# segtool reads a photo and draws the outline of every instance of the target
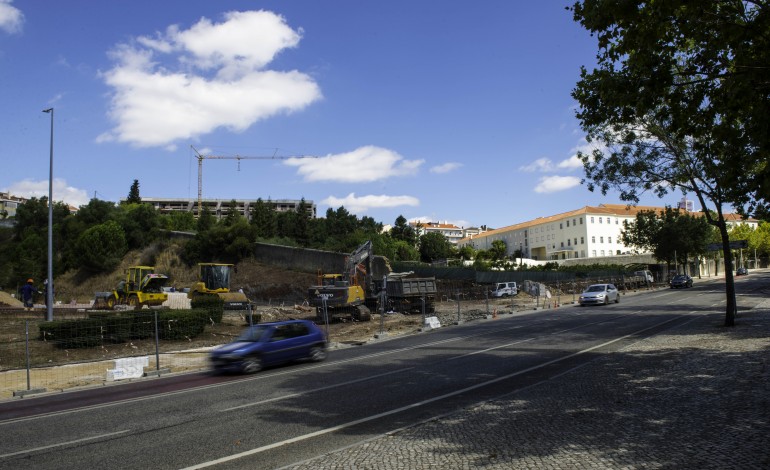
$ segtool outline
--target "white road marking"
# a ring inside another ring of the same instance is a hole
[[[130,430],[122,430],[124,431],[119,431],[81,439],[53,444],[49,445],[5,454],[0,454],[0,458],[4,458],[36,452],[53,448],[66,446],[94,440],[101,439],[128,432]]]

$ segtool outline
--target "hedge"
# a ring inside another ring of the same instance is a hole
[[[39,340],[53,342],[58,348],[67,349],[96,347],[108,343],[119,343],[134,339],[144,339],[153,338],[155,334],[155,312],[158,317],[158,337],[162,340],[170,340],[191,339],[201,334],[207,324],[212,322],[210,309],[194,309],[192,310],[161,310],[149,312],[125,313],[96,313],[85,319],[47,322],[39,325]]]

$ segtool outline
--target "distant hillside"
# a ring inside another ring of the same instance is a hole
[[[79,303],[86,303],[92,300],[95,292],[112,290],[119,281],[123,278],[128,267],[138,265],[149,265],[155,267],[155,272],[165,274],[170,278],[169,285],[180,289],[192,286],[197,279],[197,266],[188,267],[180,258],[181,247],[174,244],[163,248],[155,245],[140,251],[131,251],[126,255],[118,268],[111,272],[96,275],[85,272],[69,272],[55,279],[56,300],[67,304],[74,299]],[[298,302],[304,300],[308,287],[316,282],[316,275],[304,272],[299,272],[258,263],[253,259],[246,259],[237,264],[231,278],[231,289],[243,288],[250,300],[260,301],[275,300]]]

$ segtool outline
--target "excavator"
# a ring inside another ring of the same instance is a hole
[[[318,318],[323,318],[325,306],[330,317],[336,314],[350,314],[355,321],[371,321],[371,313],[366,300],[376,300],[376,294],[372,274],[372,246],[371,241],[367,241],[346,257],[343,273],[333,274],[323,274],[319,273],[317,285],[309,287],[308,294],[310,305],[315,307]]]
[[[207,296],[217,296],[224,301],[224,309],[229,310],[246,310],[249,304],[249,300],[244,293],[239,291],[231,292],[230,287],[230,275],[233,268],[233,264],[211,263],[198,263],[199,272],[198,281],[191,287],[188,293],[188,297],[192,300]]]

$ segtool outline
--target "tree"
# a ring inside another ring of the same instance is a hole
[[[494,240],[491,245],[489,252],[493,260],[503,260],[506,256],[507,251],[507,247],[506,243],[502,240]]]
[[[265,203],[260,197],[253,206],[251,210],[251,219],[250,223],[255,227],[257,237],[266,239],[274,237],[276,234],[276,212],[271,201]]]
[[[421,260],[425,262],[433,262],[440,259],[445,259],[451,256],[453,249],[452,245],[443,234],[436,232],[430,232],[421,236],[419,249]]]
[[[608,2],[600,0],[587,0],[573,4],[574,19],[598,38],[597,67],[590,71],[582,67],[579,81],[571,94],[579,103],[577,116],[589,142],[602,146],[587,154],[577,154],[583,163],[588,188],[606,193],[611,189],[619,190],[622,200],[637,204],[642,193],[653,192],[660,197],[674,190],[696,195],[703,208],[714,207],[715,213],[706,212],[706,220],[719,229],[726,266],[726,326],[734,325],[736,301],[728,234],[722,208],[730,204],[747,211],[766,205],[770,169],[767,163],[770,115],[769,84],[766,78],[770,55],[770,18],[766,1],[742,2],[732,0],[660,2]]]
[[[418,235],[414,228],[409,225],[406,218],[400,215],[396,219],[394,225],[390,230],[390,234],[393,239],[405,241],[413,246],[417,246]]]
[[[109,271],[115,269],[120,263],[127,250],[126,239],[122,228],[116,221],[109,221],[105,223],[94,226],[86,230],[78,237],[76,244],[79,257],[80,267],[95,272]]]
[[[128,196],[125,202],[127,204],[138,204],[142,202],[139,191],[139,181],[135,178],[129,190]]]

